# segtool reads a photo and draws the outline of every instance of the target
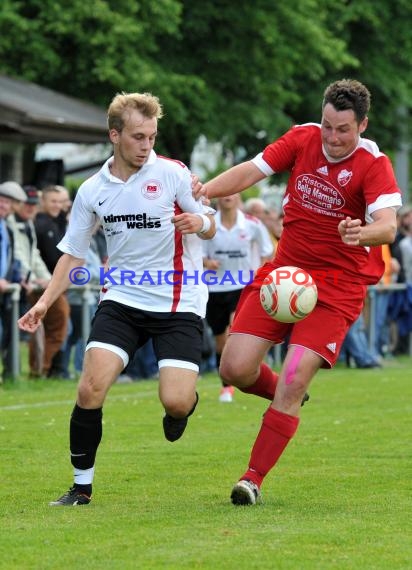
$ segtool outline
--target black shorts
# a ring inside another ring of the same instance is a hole
[[[235,310],[242,291],[242,289],[236,289],[238,290],[223,292],[210,292],[207,306],[206,319],[212,331],[215,336],[223,334],[230,323],[230,319]]]
[[[125,351],[131,361],[137,349],[144,345],[148,339],[152,337],[154,350],[157,360],[169,359],[190,362],[198,366],[201,360],[203,326],[201,317],[191,312],[152,312],[134,308],[112,301],[102,301],[99,305],[92,322],[92,326],[88,342],[96,342],[114,345]]]

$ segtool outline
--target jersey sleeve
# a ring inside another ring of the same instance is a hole
[[[256,156],[251,161],[265,176],[269,176],[274,174],[275,172],[264,159],[263,156],[263,151]]]
[[[63,252],[82,259],[86,258],[89,247],[92,234],[97,218],[91,206],[87,204],[85,199],[80,189],[72,205],[68,227],[65,235],[56,247]]]
[[[286,133],[266,147],[262,154],[262,159],[268,166],[272,170],[268,174],[290,171],[294,166],[300,147],[304,144],[307,139],[308,132],[311,127],[299,125],[291,128]],[[260,166],[255,163],[258,167]]]
[[[397,184],[392,165],[387,156],[383,154],[375,160],[369,169],[365,177],[365,197],[367,205],[367,213],[370,215],[376,211],[383,208],[392,207],[398,209],[402,204],[401,192]]]
[[[215,210],[212,208],[202,203],[201,200],[195,200],[192,194],[191,179],[189,170],[185,169],[182,173],[182,175],[176,189],[177,202],[182,211],[184,212],[200,214],[215,214]]]

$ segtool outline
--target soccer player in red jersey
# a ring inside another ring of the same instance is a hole
[[[289,171],[290,175],[283,201],[284,215],[284,229],[274,258],[258,272],[253,283],[244,289],[221,360],[220,374],[226,383],[237,386],[240,390],[273,400],[265,415],[252,450],[248,468],[232,490],[231,498],[234,505],[254,504],[260,499],[260,488],[264,478],[275,465],[298,428],[301,401],[313,377],[320,368],[331,368],[335,363],[348,328],[358,317],[363,307],[367,285],[378,282],[384,270],[380,245],[394,241],[396,230],[396,211],[401,205],[401,196],[390,161],[371,140],[361,137],[367,127],[371,93],[357,80],[343,79],[328,86],[324,93],[321,122],[295,126],[268,146],[255,158],[235,166],[205,184],[202,191],[210,198],[220,197],[240,192],[274,173]],[[264,312],[259,299],[260,285],[267,274],[275,268],[286,265],[301,267],[313,275],[318,286],[318,302],[313,312],[305,319],[294,324],[286,324],[275,321]],[[272,343],[281,343],[288,335],[290,341],[279,377],[262,361]]]

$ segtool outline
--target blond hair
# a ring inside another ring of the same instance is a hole
[[[107,116],[108,126],[109,130],[114,129],[119,132],[121,132],[125,123],[125,114],[127,111],[138,110],[144,117],[149,119],[154,118],[160,119],[163,115],[162,107],[158,98],[150,93],[130,93],[120,92],[114,97],[108,109]]]

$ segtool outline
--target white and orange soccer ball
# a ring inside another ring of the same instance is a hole
[[[292,266],[283,266],[274,270],[268,274],[263,283],[260,290],[260,300],[263,308],[271,317],[278,321],[286,323],[294,323],[303,319],[309,315],[315,307],[318,297],[316,285],[311,275],[306,271],[300,268]]]

